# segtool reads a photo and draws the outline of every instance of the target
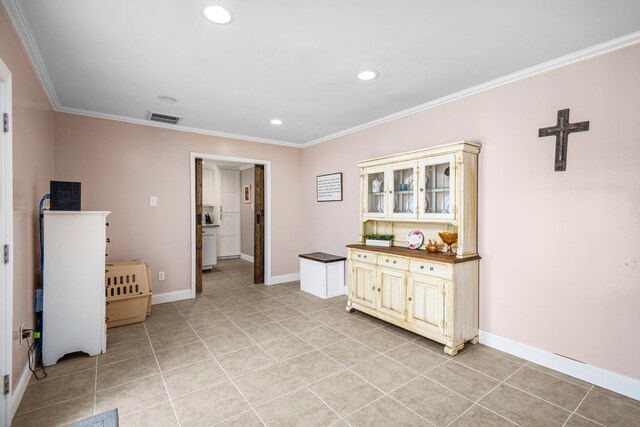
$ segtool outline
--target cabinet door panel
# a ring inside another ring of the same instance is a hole
[[[405,320],[406,296],[406,273],[400,271],[396,271],[378,268],[378,310],[385,313],[399,318]]]
[[[411,275],[409,282],[409,313],[408,320],[413,322],[419,326],[436,332],[443,333],[444,321],[444,298],[443,293],[444,285],[444,281],[427,276],[419,275]]]
[[[418,204],[418,219],[456,219],[456,196],[455,192],[456,184],[456,167],[455,156],[450,155],[421,160],[419,168],[420,180],[420,184]]]
[[[378,167],[374,168],[369,168],[365,169],[362,188],[364,193],[362,201],[364,201],[363,211],[365,218],[386,218],[388,214],[388,204],[386,186],[387,188],[388,175],[386,167]]]
[[[214,197],[214,171],[211,169],[203,168],[202,175],[202,204],[205,206],[212,206],[215,204]]]
[[[417,162],[410,162],[408,163],[403,163],[391,166],[388,172],[388,176],[391,181],[388,190],[388,197],[389,203],[388,216],[391,218],[400,218],[415,219],[418,217],[417,200],[416,194],[418,185],[417,180]]]
[[[352,262],[351,271],[350,291],[352,299],[356,302],[373,308],[375,307],[376,294],[375,277],[375,267],[365,264],[354,262]]]

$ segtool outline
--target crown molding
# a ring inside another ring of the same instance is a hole
[[[146,120],[66,107],[62,106],[50,78],[34,37],[19,0],[1,0],[25,48],[40,81],[55,111],[130,123],[163,128],[205,135],[298,148],[306,148],[423,111],[492,89],[504,85],[524,79],[568,65],[598,56],[636,44],[640,42],[640,31],[634,32],[588,48],[530,67],[410,108],[310,141],[303,143],[296,143],[248,136],[153,122]]]
[[[34,37],[31,28],[26,19],[24,11],[19,1],[13,0],[2,0],[2,3],[21,40],[38,78],[54,110],[57,110],[61,105],[55,89],[47,71],[45,64]]]
[[[568,65],[579,62],[617,50],[640,43],[640,30],[615,39],[587,48],[557,58],[495,79],[407,109],[370,121],[366,123],[337,132],[327,136],[304,143],[301,147],[305,148],[325,142],[360,131],[391,121],[423,111],[495,88],[504,85],[524,79]]]
[[[167,129],[178,131],[238,140],[297,148],[302,148],[302,144],[243,135],[237,134],[220,132],[203,129],[150,121],[145,119],[134,118],[73,108],[64,107],[60,107],[54,110],[58,112],[97,118],[134,124]]]

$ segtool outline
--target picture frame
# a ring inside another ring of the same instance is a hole
[[[247,204],[251,203],[251,186],[250,184],[244,186],[243,191],[244,203]]]
[[[337,173],[334,173],[317,176],[316,181],[317,202],[322,202],[343,201],[342,172]]]

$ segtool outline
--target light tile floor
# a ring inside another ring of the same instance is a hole
[[[252,265],[240,260],[222,261],[212,273],[205,275],[202,295],[192,300],[153,306],[153,313],[146,322],[108,330],[108,353],[98,357],[70,357],[47,369],[49,376],[43,381],[31,380],[12,425],[17,426],[57,426],[117,407],[122,426],[208,426],[219,425],[254,426],[411,426],[415,425],[456,426],[631,426],[640,424],[640,402],[625,397],[481,345],[469,346],[455,358],[444,355],[441,345],[357,312],[349,315],[344,309],[345,297],[322,300],[300,291],[298,282],[269,287],[252,285]]]

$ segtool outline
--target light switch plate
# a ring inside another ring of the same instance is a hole
[[[158,200],[157,196],[150,196],[149,201],[149,205],[153,207],[158,206]]]

